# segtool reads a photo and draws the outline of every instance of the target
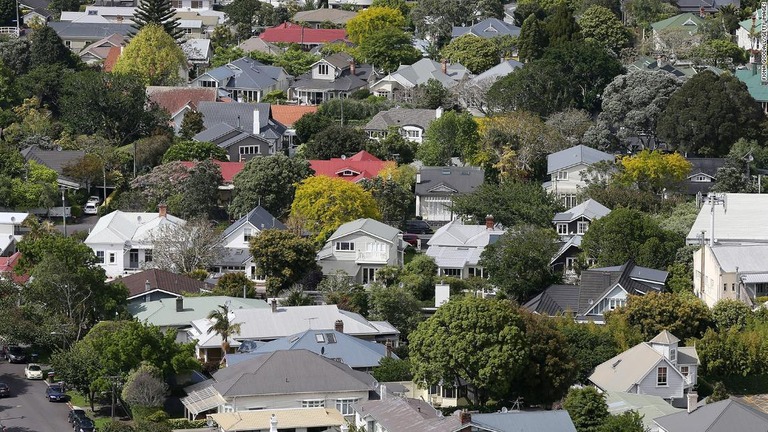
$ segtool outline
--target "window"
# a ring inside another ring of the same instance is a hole
[[[468,270],[469,277],[485,277],[487,276],[483,268],[481,267],[469,267]]]
[[[359,400],[356,398],[351,398],[347,399],[336,399],[336,408],[341,414],[345,416],[350,415],[354,415],[355,413],[353,409],[352,410],[352,405]]]
[[[559,197],[562,201],[565,208],[570,208],[574,207],[578,204],[577,201],[576,194],[559,194]]]
[[[318,67],[318,73],[321,75],[328,75],[329,73],[329,66],[326,64],[319,64]]]
[[[727,283],[724,283],[723,286],[723,290],[726,291],[727,291]]]
[[[102,265],[105,261],[105,255],[104,251],[96,251],[97,264],[98,263],[102,263]]]
[[[732,291],[735,291],[735,283],[731,283],[733,284],[731,285]]]
[[[584,235],[587,231],[589,226],[589,222],[583,221],[579,221],[581,222],[577,222],[577,234]]]
[[[670,348],[670,360],[675,361],[676,359],[676,350],[674,348]]]
[[[182,8],[182,1],[180,0],[171,0],[171,4],[173,8]]]
[[[362,269],[363,273],[363,283],[366,284],[375,281],[376,279],[375,277],[377,270],[376,268],[371,268],[365,267]]]
[[[145,249],[144,255],[145,259],[143,260],[146,262],[152,262],[153,260],[153,253],[152,249],[147,249],[146,251]]]
[[[321,399],[312,399],[310,400],[303,400],[302,403],[302,408],[309,408],[324,407],[325,405],[325,400]]]
[[[568,172],[566,171],[558,171],[557,174],[557,180],[568,180]]]
[[[317,343],[324,343],[325,341],[325,339],[324,334],[320,333],[316,334],[315,333],[315,338]]]
[[[689,376],[689,367],[687,366],[681,366],[680,369],[681,374],[686,378]]]
[[[627,300],[623,299],[619,299],[611,298],[613,299],[609,299],[608,305],[608,309],[611,310],[615,310],[616,308],[625,306]]]
[[[658,367],[657,370],[657,386],[666,386],[668,385],[667,374],[667,367]]]
[[[114,262],[115,264],[115,253],[111,252],[113,253],[109,253],[109,263],[113,264]]]
[[[239,149],[239,153],[240,155],[244,155],[259,154],[260,152],[260,146],[256,145],[251,145],[247,146],[240,146]]]
[[[66,47],[69,48],[71,48],[71,41],[67,40],[64,41]]]
[[[559,235],[567,235],[568,233],[568,225],[565,223],[558,223],[557,226],[557,231]]]
[[[354,251],[355,247],[354,242],[336,242],[335,250],[338,251]]]
[[[405,130],[405,137],[410,138],[420,138],[421,136],[421,131],[419,130]]]
[[[455,398],[457,393],[455,387],[443,387],[442,390],[442,397],[447,398]]]
[[[252,233],[251,228],[244,228],[243,235],[243,241],[245,242],[249,242],[252,236]]]
[[[203,3],[202,0],[192,0],[191,4],[191,8],[196,9],[200,9],[203,7]]]
[[[183,29],[185,34],[192,34],[193,30],[194,29],[189,28],[185,28]]]
[[[233,405],[231,404],[224,404],[223,407],[223,412],[227,413],[228,412],[234,412],[235,410]]]
[[[217,81],[205,80],[200,80],[199,83],[201,87],[219,87],[217,86],[218,82]]]
[[[442,274],[445,276],[456,277],[460,278],[462,273],[462,269],[452,268],[444,268],[446,269],[442,269]]]
[[[566,269],[573,269],[577,260],[575,257],[566,257],[565,264],[566,262]]]

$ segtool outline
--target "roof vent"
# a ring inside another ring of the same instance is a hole
[[[451,174],[451,170],[449,168],[445,168],[442,170],[442,174],[445,175],[449,175]]]
[[[341,158],[342,160],[346,160],[346,155],[343,155],[342,153]]]

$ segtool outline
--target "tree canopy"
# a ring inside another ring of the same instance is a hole
[[[454,39],[441,50],[442,57],[453,62],[459,63],[467,68],[472,74],[479,74],[498,64],[500,60],[499,50],[493,39],[478,37],[474,35],[467,34]]]
[[[552,215],[560,211],[560,204],[543,190],[540,184],[531,182],[503,181],[499,185],[485,183],[480,186],[472,193],[455,197],[453,208],[455,213],[472,217],[478,223],[483,223],[487,215],[492,215],[495,221],[505,226],[512,226],[520,224],[530,224],[545,227],[551,226]]]
[[[347,36],[350,41],[356,44],[360,44],[373,33],[385,29],[402,29],[405,25],[405,18],[398,9],[385,6],[373,6],[364,9],[346,23]]]
[[[338,125],[330,125],[325,128],[314,135],[311,141],[305,144],[303,150],[303,156],[310,160],[315,159],[326,160],[343,156],[351,156],[365,148],[368,141],[368,138],[364,131]]]
[[[599,5],[592,5],[583,12],[579,18],[578,22],[581,32],[585,39],[589,40],[593,40],[615,53],[617,53],[629,43],[629,33],[620,20],[610,9]]]
[[[179,28],[180,24],[180,19],[174,16],[175,12],[171,4],[171,0],[141,0],[133,16],[134,25],[132,26],[136,33],[140,32],[145,26],[154,24],[162,27],[166,33],[176,40],[182,38],[184,34],[184,30]]]
[[[267,290],[270,295],[274,295],[290,287],[301,280],[301,278],[316,267],[316,250],[312,241],[303,238],[289,231],[273,229],[268,229],[262,231],[251,240],[251,252],[258,271],[267,278]]]
[[[161,25],[153,23],[146,23],[130,41],[119,57],[113,68],[113,73],[134,74],[141,77],[143,83],[148,86],[166,86],[178,84],[184,79],[180,74],[185,73],[187,64],[186,56],[175,40]]]
[[[258,205],[262,206],[274,216],[279,218],[283,216],[290,207],[294,197],[296,184],[310,176],[311,172],[308,161],[298,157],[290,158],[282,154],[276,154],[269,157],[250,159],[241,172],[236,175],[233,181],[235,188],[235,193],[229,208],[229,213],[236,216],[240,216],[247,213]]]
[[[411,35],[405,31],[392,27],[387,27],[369,34],[360,44],[359,49],[361,56],[378,70],[382,70],[386,73],[396,70],[401,65],[414,63],[422,57],[420,52],[413,45]]]
[[[425,140],[417,149],[417,159],[421,160],[426,166],[445,166],[450,165],[452,156],[459,156],[463,162],[470,162],[478,150],[478,126],[471,114],[448,111],[439,118],[432,121],[426,131]]]

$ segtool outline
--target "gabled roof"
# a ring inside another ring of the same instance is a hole
[[[283,49],[273,44],[266,42],[257,36],[253,36],[240,43],[237,47],[243,50],[245,54],[255,51],[271,54],[278,54],[283,52]]]
[[[503,432],[535,432],[546,431],[569,432],[576,432],[576,429],[567,411],[563,410],[556,411],[504,412],[472,414],[470,425],[484,431]]]
[[[749,32],[754,29],[759,32],[762,25],[762,13],[761,9],[757,9],[757,10],[753,12],[750,18],[744,20],[739,23],[740,27]]]
[[[618,415],[630,410],[634,410],[643,417],[643,424],[648,430],[652,430],[655,426],[654,419],[667,415],[676,413],[682,411],[682,409],[676,408],[659,396],[622,392],[612,392],[605,393],[609,412],[612,415]]]
[[[454,220],[439,228],[429,240],[426,254],[434,259],[439,268],[463,268],[468,265],[477,265],[486,246],[495,242],[506,230],[497,224],[492,230],[483,225],[464,225],[458,220]]]
[[[547,156],[547,174],[549,174],[566,169],[570,167],[582,164],[586,165],[590,165],[600,161],[612,161],[616,158],[612,155],[583,145],[579,145],[551,154]]]
[[[720,7],[728,5],[733,5],[736,9],[740,9],[740,0],[678,0],[675,5],[682,12],[691,12],[698,15],[702,12],[713,13],[718,12]]]
[[[452,38],[456,38],[468,34],[484,38],[492,38],[502,36],[519,36],[521,28],[514,25],[495,18],[486,18],[486,19],[468,27],[454,26],[452,30]]]
[[[173,295],[180,296],[184,293],[191,293],[198,294],[211,291],[213,286],[204,282],[187,276],[158,269],[150,269],[126,276],[116,278],[109,283],[122,282],[129,291],[128,299],[138,297],[159,290]]]
[[[310,168],[314,171],[316,175],[339,178],[354,182],[357,182],[365,178],[375,178],[384,167],[387,162],[379,159],[367,152],[363,150],[350,157],[334,158],[327,160],[309,160]],[[357,174],[350,176],[343,176],[339,174],[345,171],[350,171]]]
[[[211,39],[192,38],[186,40],[182,43],[181,47],[188,60],[193,61],[207,61],[211,56],[212,49],[211,47]]]
[[[233,223],[222,233],[221,238],[225,239],[235,231],[247,223],[259,230],[272,229],[285,230],[286,228],[283,223],[272,215],[265,209],[261,206],[257,206],[246,214]]]
[[[590,199],[564,212],[558,213],[554,217],[553,222],[571,222],[580,218],[583,217],[591,221],[594,221],[610,213],[610,209],[609,209],[593,199]]]
[[[353,370],[347,365],[321,356],[307,350],[298,350],[276,351],[258,356],[243,362],[220,369],[213,374],[213,382],[208,382],[224,397],[230,397],[265,395],[288,395],[300,393],[329,393],[371,391],[375,389],[376,380],[368,373]]]
[[[272,104],[271,109],[272,115],[274,119],[289,128],[291,128],[295,122],[305,115],[305,114],[317,112],[318,106],[283,105],[276,105]]]
[[[114,34],[101,39],[85,47],[78,55],[82,57],[87,54],[90,54],[99,59],[105,60],[110,52],[111,48],[125,46],[126,42],[126,36],[118,34]]]
[[[685,159],[691,164],[691,169],[689,178],[692,176],[702,173],[712,177],[715,177],[717,170],[723,166],[727,160],[726,158],[701,158],[689,157]]]
[[[429,109],[417,109],[396,107],[388,110],[377,113],[364,127],[365,130],[387,130],[391,127],[417,126],[424,130],[426,130],[433,120],[439,117],[438,111]]]
[[[660,361],[670,363],[663,354],[655,349],[648,342],[642,342],[598,365],[588,379],[602,390],[610,392],[615,391],[627,392],[632,390],[635,385],[640,383]],[[681,373],[674,367],[668,367],[668,373]]]
[[[364,419],[372,419],[381,426],[381,430],[403,432],[451,432],[461,427],[461,422],[456,415],[444,416],[425,401],[411,398],[387,397],[381,400],[372,400],[352,405],[360,417]]]
[[[204,115],[204,127],[207,129],[220,124],[226,124],[232,127],[257,134],[262,134],[269,130],[273,130],[280,135],[285,131],[285,127],[281,124],[275,121],[270,118],[270,104],[262,103],[238,103],[234,102],[230,103],[206,101],[199,101],[197,109]],[[254,115],[258,116],[254,121]]]
[[[20,151],[26,161],[32,160],[49,168],[57,172],[57,174],[62,175],[65,166],[77,162],[85,156],[85,152],[81,150],[41,150],[38,146],[34,145]]]
[[[270,88],[282,77],[288,76],[284,69],[280,67],[266,65],[248,57],[244,57],[208,71],[201,75],[201,77],[206,75],[215,79],[221,83],[219,87],[227,89],[239,89],[256,90]]]
[[[176,299],[166,299],[130,304],[126,307],[130,314],[139,321],[162,327],[189,327],[191,322],[196,320],[205,319],[210,312],[217,309],[221,305],[230,304],[230,310],[262,308],[267,310],[269,307],[264,300],[257,299],[221,296],[201,296],[199,297],[181,297],[183,302],[183,310],[178,313]]]
[[[768,430],[768,414],[754,408],[737,398],[731,398],[701,406],[690,413],[684,411],[657,418],[653,421],[667,432],[684,432],[695,431],[718,432],[763,432]]]
[[[363,218],[342,224],[329,238],[328,243],[334,240],[354,233],[360,232],[365,233],[389,242],[397,243],[397,237],[401,232],[400,230],[370,218]]]
[[[84,38],[91,38],[91,40],[97,40],[115,34],[126,36],[131,32],[132,24],[96,23],[68,22],[50,22],[46,24],[55,30],[58,35],[63,39]]]
[[[338,40],[346,39],[346,31],[342,29],[316,29],[304,27],[289,22],[284,23],[264,30],[259,37],[267,42],[277,43],[316,44],[326,43]]]
[[[462,65],[458,63],[446,64],[446,73],[442,73],[442,64],[427,58],[424,58],[411,65],[401,65],[397,71],[390,73],[379,81],[396,81],[405,87],[410,88],[418,85],[425,84],[431,79],[438,80],[445,88],[450,88],[456,85],[462,79],[469,76],[470,72]]]
[[[552,316],[558,316],[569,310],[575,314],[578,310],[579,287],[572,285],[552,285],[522,306],[531,312],[543,315]]]
[[[159,213],[135,212],[125,212],[117,210],[100,218],[84,242],[89,245],[114,244],[124,244],[126,241],[140,243],[149,241],[152,232],[165,225],[184,225],[186,221],[170,214],[160,218]]]
[[[173,117],[183,109],[188,106],[194,110],[199,103],[204,101],[211,102],[215,102],[217,98],[216,88],[190,87],[158,86],[148,86],[146,90],[150,101],[155,103],[166,111]]]
[[[354,63],[354,59],[346,53],[339,52],[321,59],[314,63],[312,67],[319,63],[327,63],[336,70],[332,78],[314,78],[311,70],[306,73],[299,76],[293,81],[292,88],[297,90],[316,91],[325,91],[329,90],[351,92],[368,86],[370,78],[374,75],[373,66],[366,64],[356,64],[353,74],[350,64]]]
[[[345,25],[347,21],[356,16],[358,12],[344,10],[335,8],[323,8],[319,9],[302,11],[297,12],[293,17],[293,21],[298,23],[302,22],[313,23],[331,22],[340,25]]]
[[[415,184],[415,194],[422,196],[433,194],[440,194],[439,186],[443,185],[459,194],[464,194],[472,192],[484,182],[484,171],[478,167],[420,167],[418,174],[420,181]]]
[[[686,29],[693,33],[697,32],[700,26],[704,25],[704,19],[695,14],[689,12],[676,15],[671,17],[651,24],[651,26],[655,32],[671,29]]]
[[[487,80],[493,82],[508,75],[518,69],[523,67],[523,63],[515,60],[507,60],[487,70],[471,79],[471,83],[480,83]]]
[[[0,212],[0,225],[20,225],[29,217],[29,213],[25,212]]]

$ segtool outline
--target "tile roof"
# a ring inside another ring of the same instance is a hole
[[[571,222],[579,218],[584,217],[592,221],[594,221],[610,213],[611,210],[601,204],[593,199],[590,199],[564,212],[557,213],[552,221],[557,222]]]
[[[381,80],[394,80],[406,87],[413,87],[418,85],[427,83],[430,79],[434,79],[438,81],[446,88],[450,88],[458,84],[458,82],[464,78],[469,76],[470,72],[462,65],[458,63],[447,64],[447,74],[442,72],[442,64],[434,61],[428,58],[424,58],[411,65],[401,65],[397,71],[391,73]]]
[[[29,274],[21,275],[17,275],[14,271],[15,266],[17,265],[21,256],[21,252],[16,252],[10,256],[6,257],[0,257],[0,277],[4,273],[11,273],[13,281],[20,284],[27,282],[29,279]]]
[[[525,412],[517,411],[471,414],[471,423],[474,431],[476,426],[482,430],[504,432],[533,432],[546,431],[569,432],[576,432],[576,429],[567,411],[563,410],[555,411],[535,411]]]
[[[349,157],[335,158],[328,160],[309,160],[310,168],[314,171],[316,175],[338,178],[353,182],[357,182],[365,178],[374,178],[385,166],[387,162],[379,159],[367,152],[363,150]],[[340,175],[345,171],[351,171],[354,175],[346,176]]]
[[[334,430],[347,423],[344,418],[337,409],[317,408],[298,408],[296,409],[261,409],[257,411],[248,411],[210,414],[209,416],[214,420],[222,432],[232,432],[262,430],[269,430],[272,417],[276,420],[280,430],[299,429],[328,428]]]
[[[346,31],[342,29],[316,29],[304,27],[297,24],[286,22],[285,23],[266,29],[261,33],[260,38],[267,42],[277,43],[318,44],[331,42],[337,40],[342,40],[346,39]]]
[[[568,311],[575,313],[578,311],[579,287],[572,285],[552,285],[522,306],[531,312],[551,316],[558,316]]]
[[[353,407],[360,417],[365,419],[370,418],[380,425],[381,430],[403,432],[452,432],[461,428],[461,422],[458,417],[454,415],[445,417],[425,401],[411,398],[388,397],[381,400],[370,400],[366,402],[354,404]]]
[[[106,72],[111,72],[113,69],[118,59],[122,52],[122,47],[112,47],[109,51],[107,56],[103,64],[103,70]]]
[[[85,54],[91,53],[90,54],[100,59],[106,59],[110,51],[113,47],[121,47],[126,45],[126,36],[118,34],[113,34],[101,39],[85,47],[78,55],[81,57]]]
[[[718,243],[768,243],[768,220],[765,216],[768,212],[768,195],[760,194],[745,194],[728,193],[724,195],[727,205],[727,209],[722,205],[716,205],[714,211],[715,221],[715,238]],[[702,230],[706,241],[710,240],[710,205],[704,204],[700,210],[698,215],[686,238],[687,244],[700,244]]]
[[[188,327],[192,321],[206,318],[210,312],[229,302],[231,310],[246,308],[250,309],[259,308],[268,309],[269,307],[264,300],[257,299],[221,296],[203,296],[199,297],[183,297],[183,310],[178,313],[176,299],[166,299],[130,304],[127,307],[129,313],[140,322],[144,322],[161,327]]]
[[[472,192],[484,182],[484,172],[481,168],[475,167],[425,167],[420,168],[418,173],[420,180],[415,186],[415,194],[422,196],[433,194],[445,194],[445,191],[435,190],[443,187],[450,189],[455,193],[464,194]]]
[[[291,128],[296,121],[306,114],[317,112],[318,106],[281,105],[273,105],[271,107],[273,118],[282,124],[289,128]]]
[[[242,171],[245,165],[245,162],[239,162],[223,161],[213,160],[214,163],[219,166],[222,176],[224,184],[232,184],[234,178],[238,173]],[[181,164],[188,168],[192,168],[197,165],[197,161],[182,161]]]
[[[653,421],[667,432],[684,432],[695,431],[718,432],[765,432],[768,428],[768,414],[754,408],[739,399],[733,397],[728,399],[704,405],[699,407],[690,413],[684,411],[657,418]]]
[[[283,68],[279,67],[266,65],[260,62],[247,57],[243,57],[227,64],[207,71],[203,75],[207,75],[219,81],[221,85],[218,87],[226,89],[230,88],[256,90],[270,88],[276,84],[283,77],[288,76]]]
[[[255,228],[259,230],[268,229],[274,229],[283,230],[287,229],[285,225],[261,206],[258,206],[253,209],[226,228],[220,237],[223,239],[227,237],[243,225],[249,223]]]
[[[549,155],[547,157],[547,175],[564,169],[581,164],[590,165],[600,161],[612,161],[615,159],[614,155],[582,145],[578,145]]]
[[[322,8],[320,9],[301,11],[296,13],[293,18],[294,22],[320,23],[327,22],[343,25],[349,20],[357,15],[357,12],[350,11],[334,8]]]
[[[81,150],[43,150],[38,147],[33,145],[21,151],[22,155],[26,161],[32,160],[56,171],[59,175],[63,174],[64,167],[70,164],[77,162],[85,156],[85,152]]]
[[[351,92],[368,86],[368,81],[374,73],[372,66],[364,64],[356,65],[354,74],[352,74],[347,61],[343,61],[341,65],[337,64],[333,65],[342,71],[332,80],[327,79],[313,78],[311,71],[297,77],[292,84],[293,89],[305,91],[323,91],[330,90]],[[328,62],[329,58],[324,59]]]
[[[492,82],[508,75],[518,69],[523,67],[523,63],[515,60],[507,60],[491,68],[472,78],[470,82],[479,83],[488,80]]]
[[[109,283],[122,282],[129,290],[129,299],[145,294],[150,291],[159,290],[174,294],[181,295],[184,293],[193,293],[198,294],[211,291],[213,286],[204,282],[182,275],[159,269],[149,269],[131,275],[119,277]],[[149,283],[149,291],[146,286],[147,282]]]
[[[155,103],[166,111],[173,117],[188,105],[194,110],[201,101],[211,102],[215,102],[217,98],[216,88],[188,87],[158,86],[148,86],[146,90],[150,101]]]
[[[502,36],[519,36],[521,29],[513,24],[505,22],[496,18],[486,18],[486,19],[468,27],[454,26],[452,30],[452,38],[456,38],[464,35],[469,34],[484,38],[492,38]]]
[[[436,110],[428,109],[416,109],[396,107],[388,110],[377,113],[364,127],[365,130],[387,130],[393,126],[401,127],[406,126],[417,126],[426,130],[433,120],[439,116]]]
[[[262,103],[239,103],[235,102],[229,103],[221,102],[201,101],[198,105],[198,111],[202,113],[204,117],[204,125],[206,129],[222,123],[244,130],[259,134],[269,129],[279,130],[281,135],[284,132],[285,126],[270,120],[270,104]],[[256,114],[259,116],[254,120]],[[253,130],[257,128],[258,126],[259,130]]]
[[[714,13],[719,11],[721,7],[728,5],[732,5],[737,9],[739,9],[741,4],[740,0],[678,0],[675,5],[682,12],[691,12],[696,14],[700,14],[702,10],[709,13]]]

